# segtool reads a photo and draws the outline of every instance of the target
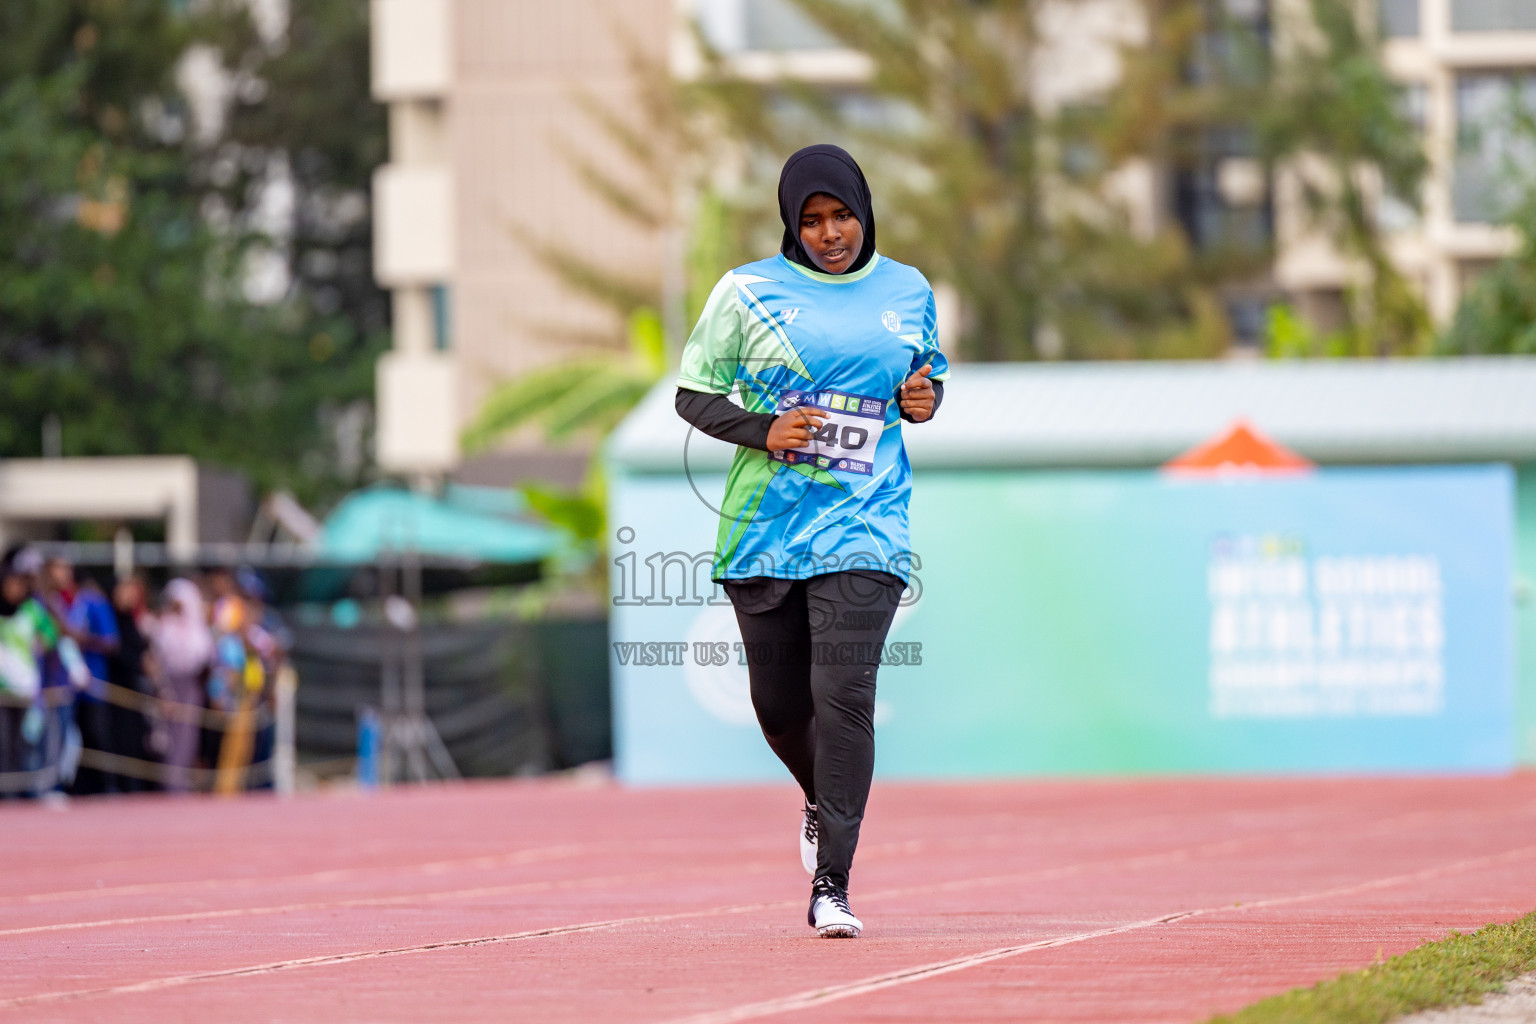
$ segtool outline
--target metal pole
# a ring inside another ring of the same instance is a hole
[[[396,633],[386,614],[380,628],[379,645],[381,676],[381,703],[380,714],[382,731],[378,780],[380,786],[389,786],[395,779],[396,755],[402,745],[401,693],[398,646]],[[381,606],[387,609],[393,586],[388,560],[389,551],[382,547],[379,554],[378,577]]]
[[[274,691],[275,705],[274,740],[272,774],[274,790],[281,795],[292,795],[296,789],[296,694],[298,679],[296,671],[290,663],[283,662],[276,675]]]

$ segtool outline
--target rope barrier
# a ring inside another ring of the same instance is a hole
[[[0,773],[0,794],[11,793],[29,793],[48,790],[56,787],[59,777],[59,767],[55,764],[31,771],[10,772]]]
[[[86,748],[80,751],[79,767],[96,769],[103,772],[163,784],[177,776],[191,783],[194,788],[211,790],[218,779],[220,769],[191,767],[180,769],[158,762]],[[57,784],[59,776],[57,764],[30,771],[0,773],[0,793],[29,793],[51,789]],[[248,765],[247,784],[262,785],[272,777],[273,758],[269,757]]]
[[[72,687],[62,686],[44,688],[40,694],[41,702],[44,708],[54,708],[73,702],[78,692]],[[32,706],[39,701],[39,696],[25,697],[8,691],[0,690],[0,707],[11,707],[23,710]]]
[[[172,774],[180,774],[200,789],[211,788],[218,780],[220,768],[194,768],[178,769],[161,763],[88,749],[81,752],[81,766],[92,768],[111,774],[122,775],[162,783]],[[266,782],[270,778],[273,760],[270,756],[262,760],[250,763],[248,782],[254,784]]]
[[[241,711],[227,711],[174,701],[115,684],[106,683],[104,694],[86,694],[116,705],[156,716],[167,720],[200,725],[204,728],[225,731],[233,727]],[[42,690],[42,702],[45,708],[55,708],[75,701],[82,693],[72,687],[56,686]],[[0,691],[0,706],[22,709],[34,706],[35,700]],[[257,721],[258,729],[272,723],[272,714],[263,703]]]
[[[273,726],[291,735],[292,691],[298,683],[290,665],[284,663],[273,676],[274,688],[260,698],[247,693],[235,711],[226,711],[175,701],[107,682],[96,697],[114,705],[136,711],[154,720],[187,724],[222,733],[217,768],[180,767],[89,748],[80,750],[78,767],[155,782],[184,781],[199,789],[212,789],[225,794],[273,781],[286,791],[292,784],[292,750],[282,751],[283,742],[291,743],[292,735],[281,736],[271,755],[260,761],[250,761],[255,735]],[[0,794],[42,792],[55,788],[60,781],[61,769],[57,761],[34,770],[0,772]],[[80,693],[72,687],[48,687],[33,699],[0,690],[0,707],[24,711],[39,705],[50,710],[73,702]],[[284,720],[273,708],[274,701],[282,701],[286,694],[289,719],[286,729],[281,728]]]

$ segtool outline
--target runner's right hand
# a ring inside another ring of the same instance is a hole
[[[767,440],[768,450],[773,451],[802,448],[807,446],[821,426],[820,421],[828,418],[830,414],[826,410],[812,406],[794,408],[776,417],[770,427]]]

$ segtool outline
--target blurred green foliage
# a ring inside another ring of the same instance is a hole
[[[956,289],[962,310],[960,354],[975,359],[1199,357],[1222,354],[1236,334],[1229,301],[1235,292],[1273,292],[1273,191],[1280,172],[1293,174],[1312,225],[1363,267],[1360,286],[1347,296],[1345,329],[1322,335],[1282,304],[1269,312],[1264,337],[1272,354],[1289,357],[1423,352],[1431,335],[1421,299],[1388,259],[1370,198],[1374,181],[1414,206],[1427,168],[1420,139],[1351,0],[1311,0],[1279,8],[1290,21],[1236,20],[1207,0],[1139,0],[1149,31],[1123,35],[1118,82],[1100,95],[1057,102],[1042,99],[1053,53],[1045,0],[793,0],[835,43],[869,56],[873,74],[856,86],[745,76],[700,33],[703,69],[679,82],[666,65],[631,48],[638,103],[620,110],[586,98],[587,112],[639,171],[624,177],[568,146],[569,165],[609,207],[643,228],[685,235],[685,282],[621,276],[589,257],[518,228],[522,240],[566,285],[607,303],[621,323],[642,309],[660,308],[674,350],[722,271],[777,249],[780,231],[774,185],[783,156],[804,144],[832,139],[859,154],[875,192],[881,250]],[[540,422],[555,440],[607,429],[638,396],[633,338],[575,338],[549,324],[546,337],[587,346],[576,360],[505,383],[495,391],[464,438],[472,450],[525,423]],[[1174,203],[1168,181],[1178,175],[1211,191],[1226,157],[1257,168],[1261,196],[1220,206],[1204,237],[1192,237],[1187,210],[1160,210],[1146,218],[1126,196],[1127,173],[1149,175],[1159,202]],[[627,346],[614,371],[601,367]]]
[[[1513,183],[1518,198],[1507,212],[1503,222],[1518,231],[1520,242],[1516,252],[1481,275],[1464,294],[1453,322],[1436,347],[1443,354],[1511,354],[1536,355],[1536,178],[1532,177],[1529,163],[1511,154],[1502,173]],[[1536,142],[1536,112],[1519,105],[1517,100],[1507,114],[1515,141],[1514,154],[1526,154]]]
[[[182,14],[163,0],[11,0],[0,11],[0,325],[0,456],[39,455],[45,419],[58,418],[64,455],[185,454],[248,472],[259,488],[288,487],[308,501],[323,498],[352,483],[364,469],[357,458],[336,451],[335,425],[343,410],[371,393],[373,360],[382,338],[342,303],[321,302],[300,276],[287,293],[258,304],[245,295],[253,259],[288,259],[253,211],[262,200],[261,189],[221,180],[218,163],[230,157],[225,138],[199,139],[191,105],[176,82],[177,66],[190,47],[257,39],[242,8],[212,3]],[[261,76],[275,65],[247,53],[233,80],[248,97],[277,95]],[[320,92],[358,74],[366,90],[366,66],[315,67],[306,87]],[[365,33],[366,4],[352,0],[321,0],[298,7],[347,9]],[[306,129],[295,121],[273,136],[273,146],[297,146]],[[281,61],[280,46],[262,44],[259,54]],[[360,134],[375,131],[354,117],[350,125]]]
[[[1348,323],[1342,334],[1346,356],[1425,354],[1432,342],[1432,326],[1421,295],[1390,259],[1371,193],[1373,185],[1416,209],[1420,208],[1420,187],[1429,166],[1422,139],[1403,114],[1401,88],[1385,74],[1374,41],[1362,30],[1358,7],[1343,0],[1309,0],[1310,25],[1292,29],[1299,41],[1278,64],[1274,81],[1281,88],[1257,109],[1256,121],[1264,149],[1271,160],[1291,159],[1290,169],[1315,227],[1320,227],[1344,256],[1355,260],[1365,269],[1365,282],[1347,294]]]
[[[280,253],[293,282],[293,297],[301,299],[326,330],[376,340],[389,326],[389,296],[373,279],[370,191],[373,171],[387,159],[387,111],[370,94],[369,3],[365,0],[305,0],[288,4],[288,23],[280,40],[264,40],[238,6],[227,7],[210,34],[225,67],[233,70],[233,93],[223,133],[211,155],[210,167],[232,209],[237,209],[275,175],[291,184],[293,213]]]
[[[1318,331],[1306,320],[1297,314],[1293,307],[1285,304],[1274,304],[1266,312],[1265,353],[1269,358],[1283,359],[1327,357],[1335,358],[1351,355],[1352,339],[1348,333],[1339,330],[1325,334]]]
[[[838,43],[872,58],[874,74],[859,88],[742,80],[727,55],[711,53],[702,79],[684,88],[695,112],[730,134],[746,159],[709,161],[747,170],[712,186],[738,216],[709,215],[710,228],[731,222],[752,232],[752,245],[712,246],[734,258],[767,245],[778,230],[772,182],[784,154],[812,141],[840,141],[860,156],[876,195],[881,250],[956,288],[962,313],[960,351],[972,359],[1188,357],[1220,354],[1235,336],[1228,300],[1236,290],[1263,290],[1274,252],[1268,195],[1249,206],[1211,208],[1206,237],[1191,237],[1187,211],[1160,211],[1147,222],[1125,198],[1126,172],[1151,174],[1160,202],[1173,202],[1169,181],[1206,182],[1224,155],[1256,163],[1267,194],[1278,169],[1307,156],[1327,169],[1306,187],[1310,211],[1341,248],[1366,262],[1369,285],[1352,307],[1362,321],[1361,336],[1384,336],[1391,351],[1421,349],[1427,336],[1422,308],[1381,253],[1380,237],[1357,188],[1361,170],[1374,168],[1401,194],[1415,197],[1425,166],[1416,132],[1396,106],[1396,93],[1346,0],[1307,0],[1287,30],[1300,45],[1272,46],[1270,21],[1235,21],[1209,0],[1140,0],[1148,31],[1123,35],[1120,79],[1101,95],[1047,100],[1058,43],[1044,27],[1053,20],[1044,0],[793,0]]]
[[[469,452],[482,451],[500,438],[528,425],[540,427],[545,437],[553,441],[568,441],[579,435],[602,436],[612,429],[664,374],[668,366],[665,338],[660,318],[653,309],[641,307],[629,316],[627,353],[619,359],[606,352],[586,353],[534,368],[499,384],[487,397],[461,437],[464,449]]]

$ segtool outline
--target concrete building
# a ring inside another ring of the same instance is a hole
[[[1524,0],[1379,0],[1385,62],[1390,72],[1406,86],[1409,108],[1421,123],[1432,170],[1425,187],[1423,217],[1414,219],[1388,201],[1382,215],[1397,228],[1392,248],[1397,261],[1423,288],[1433,317],[1442,324],[1452,316],[1468,281],[1516,246],[1514,233],[1491,224],[1503,193],[1501,165],[1511,145],[1504,118],[1510,99],[1536,100],[1536,4]],[[1281,284],[1291,290],[1327,285],[1327,274],[1342,279],[1340,268],[1307,248],[1295,245],[1286,252],[1276,271]]]
[[[582,107],[581,95],[621,112],[634,93],[626,45],[687,75],[696,64],[687,23],[695,21],[741,76],[760,81],[791,77],[843,87],[856,100],[873,69],[867,56],[838,46],[786,0],[573,0],[556,6],[519,0],[373,0],[373,94],[390,109],[390,160],[374,181],[377,279],[394,293],[395,346],[378,368],[378,459],[386,471],[433,476],[452,471],[489,484],[523,472],[570,476],[578,461],[531,448],[465,469],[460,464],[457,435],[493,382],[551,357],[564,340],[613,330],[610,313],[566,287],[534,253],[529,241],[572,245],[643,278],[676,261],[660,232],[643,230],[602,203],[572,169],[569,151],[598,156],[606,167],[624,168],[625,156]],[[1510,95],[1536,99],[1536,3],[1531,0],[1375,0],[1388,71],[1404,83],[1407,107],[1421,123],[1432,167],[1419,216],[1388,195],[1377,204],[1396,261],[1423,292],[1435,321],[1447,322],[1471,278],[1513,248],[1515,236],[1491,223],[1508,136],[1497,125]],[[1343,315],[1346,288],[1360,273],[1311,226],[1284,170],[1273,179],[1244,151],[1216,146],[1185,168],[1127,165],[1114,185],[1143,229],[1176,220],[1194,241],[1232,231],[1275,242],[1279,254],[1270,274],[1230,293],[1228,307],[1239,341],[1257,342],[1269,303],[1288,299],[1324,328]],[[1048,110],[1116,88],[1120,46],[1141,36],[1138,0],[1071,0],[1044,8],[1036,100]],[[1271,34],[1293,0],[1225,0],[1228,13]]]
[[[643,52],[664,54],[673,26],[671,0],[576,0],[559,4],[499,0],[372,0],[373,93],[389,107],[390,159],[375,175],[376,276],[393,295],[394,346],[377,367],[378,459],[383,469],[406,474],[440,474],[459,465],[458,433],[494,382],[553,356],[548,339],[614,329],[601,306],[572,293],[533,253],[524,237],[576,248],[613,266],[660,273],[661,241],[602,206],[571,170],[568,148],[619,164],[613,144],[581,109],[583,97],[620,111],[633,91],[625,39]]]
[[[695,59],[690,24],[695,19],[740,75],[763,82],[787,76],[859,89],[873,70],[868,57],[836,46],[787,0],[578,0],[558,5],[512,0],[372,0],[373,95],[389,107],[390,157],[374,181],[376,279],[393,294],[394,346],[377,368],[377,458],[386,471],[429,478],[452,472],[467,482],[502,483],[508,475],[569,476],[579,460],[531,448],[461,466],[457,435],[495,381],[553,356],[560,340],[614,329],[602,306],[565,288],[527,242],[575,243],[637,277],[662,276],[669,258],[662,232],[645,231],[601,203],[571,169],[569,150],[599,157],[607,167],[623,169],[625,155],[583,109],[583,96],[620,112],[634,94],[628,47],[687,76]],[[1113,29],[1092,61],[1061,61],[1050,86],[1059,97],[1113,80]],[[1113,27],[1128,0],[1090,0],[1090,21]]]
[[[1389,232],[1389,250],[1406,275],[1422,290],[1432,317],[1439,325],[1449,321],[1470,280],[1516,246],[1514,232],[1496,225],[1504,161],[1511,153],[1505,113],[1512,98],[1536,104],[1536,4],[1527,0],[1374,0],[1387,71],[1403,84],[1406,109],[1422,130],[1431,165],[1419,214],[1392,196],[1378,196],[1378,215]],[[1325,328],[1342,316],[1345,290],[1360,274],[1315,228],[1302,206],[1293,177],[1283,170],[1269,183],[1261,166],[1228,140],[1215,140],[1201,160],[1181,168],[1128,165],[1115,184],[1117,194],[1130,200],[1138,224],[1149,227],[1169,218],[1179,221],[1196,245],[1223,232],[1274,240],[1278,253],[1271,276],[1231,293],[1229,308],[1240,340],[1255,340],[1267,305],[1283,297]],[[711,0],[698,9],[705,28],[723,49],[736,52],[739,71],[754,78],[783,74],[854,86],[861,80],[860,54],[835,51],[835,44],[780,0]],[[1119,72],[1117,47],[1141,38],[1140,5],[1133,0],[1076,0],[1044,7],[1036,99],[1047,111],[1114,89]],[[1269,36],[1279,35],[1304,5],[1293,0],[1224,0],[1227,14]]]

